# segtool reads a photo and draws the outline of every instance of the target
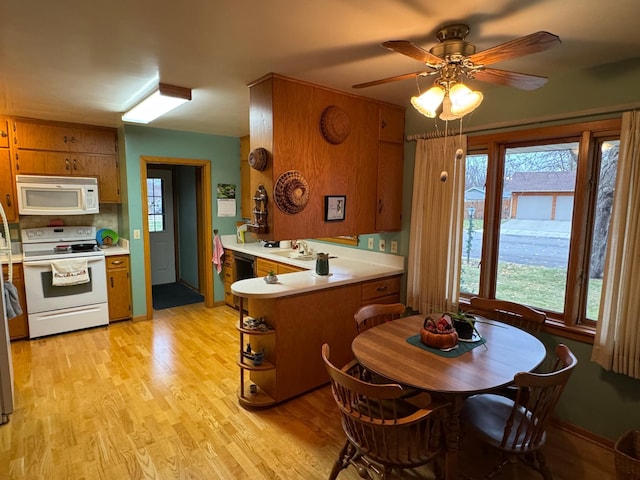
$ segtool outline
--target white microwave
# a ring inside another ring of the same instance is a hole
[[[95,214],[99,213],[99,201],[97,179],[89,177],[67,177],[24,175],[16,175],[16,181],[19,215],[68,215]]]

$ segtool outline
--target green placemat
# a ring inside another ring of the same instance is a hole
[[[457,357],[477,347],[486,343],[486,339],[483,337],[479,340],[475,342],[458,342],[457,348],[446,351],[424,345],[420,340],[420,334],[418,334],[407,338],[408,343],[422,349],[444,357],[453,358]]]

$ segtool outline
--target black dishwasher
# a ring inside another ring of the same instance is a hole
[[[256,257],[252,255],[242,252],[234,251],[235,271],[235,276],[234,281],[238,281],[241,280],[255,277],[255,269]]]

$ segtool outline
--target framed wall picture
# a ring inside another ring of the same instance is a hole
[[[345,219],[346,196],[325,196],[325,221],[341,221]]]

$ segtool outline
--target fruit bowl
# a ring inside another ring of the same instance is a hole
[[[438,318],[430,317],[431,316],[426,317],[423,326],[420,331],[420,339],[423,344],[432,348],[445,349],[455,347],[458,342],[458,335],[451,322],[450,317],[443,315]]]
[[[425,345],[433,348],[444,349],[451,348],[456,346],[458,342],[458,336],[455,331],[448,333],[433,333],[423,328],[422,328],[420,332],[420,338],[421,342]]]

